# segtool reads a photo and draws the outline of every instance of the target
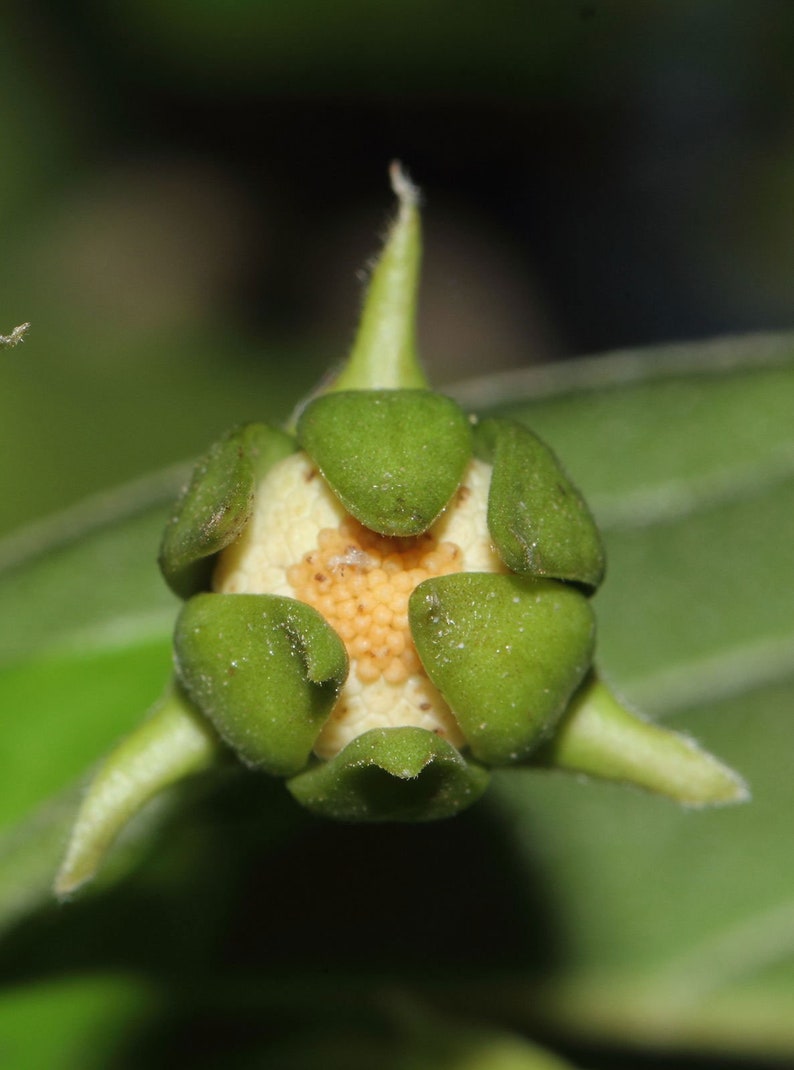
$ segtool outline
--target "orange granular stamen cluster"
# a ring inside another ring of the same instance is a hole
[[[317,547],[288,569],[287,578],[299,599],[311,605],[321,613],[344,641],[355,672],[362,683],[370,683],[382,676],[387,682],[399,684],[422,669],[411,637],[408,620],[408,599],[414,588],[425,579],[461,570],[461,548],[452,542],[439,542],[429,533],[409,538],[381,536],[367,529],[351,518],[343,521],[339,527],[320,530]]]

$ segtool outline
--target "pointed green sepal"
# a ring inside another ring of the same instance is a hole
[[[694,807],[739,803],[749,798],[748,786],[736,773],[688,737],[645,720],[630,711],[616,698],[593,672],[577,693],[554,735],[535,755],[537,763],[599,778],[632,784],[651,792],[665,795],[682,804]]]
[[[242,761],[276,776],[291,776],[306,767],[312,747],[337,698],[348,671],[348,659],[342,640],[315,609],[294,599],[271,595],[223,594],[199,594],[184,605],[175,627],[174,644],[177,673],[188,694]]]
[[[511,764],[525,759],[556,724],[591,664],[594,642],[594,619],[589,602],[578,589],[555,582],[513,576],[473,573],[459,573],[427,580],[417,586],[409,601],[409,618],[415,645],[427,673],[454,712],[474,756],[490,765]]]
[[[396,163],[390,169],[391,184],[399,202],[399,211],[390,229],[382,252],[375,264],[368,287],[354,346],[346,363],[329,390],[360,390],[422,388],[429,386],[418,361],[415,336],[416,307],[421,257],[421,225],[419,209],[419,192]]]
[[[492,417],[481,422],[475,428],[474,446],[477,456],[493,465],[488,508],[488,526],[500,555],[511,570],[519,574],[570,581],[595,590],[603,578],[605,566],[604,548],[597,527],[584,500],[565,472],[552,450],[520,423]]]
[[[467,760],[445,740],[421,727],[371,729],[356,738],[343,749],[337,757],[291,779],[286,786],[299,803],[318,815],[346,821],[427,821],[450,817],[467,808],[483,794],[490,778],[488,772],[476,763]]]
[[[255,485],[273,464],[295,451],[297,445],[292,437],[273,427],[257,423],[235,429],[215,444],[197,465],[188,486],[176,504],[174,512],[166,527],[161,544],[159,563],[167,583],[180,598],[187,598],[200,590],[209,588],[214,555],[237,538],[251,515]]]
[[[206,770],[220,760],[223,748],[213,729],[194,708],[179,687],[173,686],[161,699],[144,722],[114,750],[101,766],[89,786],[74,824],[64,861],[55,881],[55,895],[67,896],[93,877],[120,831],[153,797],[183,778]]]
[[[318,397],[307,406],[298,421],[298,439],[346,509],[368,528],[388,536],[413,536],[428,530],[456,492],[471,454],[470,424],[461,409],[451,399],[423,390],[340,392]]]

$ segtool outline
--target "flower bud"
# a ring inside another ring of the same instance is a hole
[[[392,176],[400,210],[373,276],[351,358],[325,392],[307,402],[289,432],[254,423],[231,432],[201,460],[165,531],[159,559],[165,579],[185,603],[175,627],[175,683],[154,715],[112,754],[88,790],[57,885],[63,895],[91,876],[117,831],[146,800],[178,779],[234,754],[245,766],[285,779],[292,795],[313,812],[336,819],[421,821],[448,817],[470,806],[487,789],[488,767],[533,762],[631,782],[688,803],[723,803],[743,798],[739,778],[683,738],[641,720],[623,708],[592,672],[596,623],[589,598],[604,577],[604,551],[593,517],[552,451],[529,430],[511,420],[470,418],[452,400],[429,390],[415,354],[414,314],[420,250],[417,193],[398,169]]]

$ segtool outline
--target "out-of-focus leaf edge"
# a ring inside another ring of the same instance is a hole
[[[794,332],[758,332],[695,342],[672,343],[656,346],[621,349],[591,356],[585,356],[558,363],[538,365],[471,378],[444,388],[444,392],[465,407],[478,413],[489,412],[505,405],[514,405],[524,399],[537,401],[571,392],[588,392],[642,382],[662,381],[677,376],[711,377],[738,371],[749,371],[789,366],[794,360]]]

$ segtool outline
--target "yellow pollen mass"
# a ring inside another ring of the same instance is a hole
[[[425,579],[459,571],[498,572],[507,570],[491,544],[487,526],[487,502],[491,467],[473,459],[452,502],[428,532],[413,538],[384,537],[367,529],[347,513],[306,454],[297,453],[275,464],[256,488],[252,517],[238,540],[219,555],[212,586],[217,592],[274,594],[303,600],[322,614],[344,642],[350,658],[350,672],[332,712],[314,746],[318,756],[329,759],[360,734],[372,728],[415,726],[435,732],[459,748],[465,741],[452,711],[429,679],[416,653],[409,628],[408,600],[413,589]]]
[[[305,554],[302,560],[288,569],[287,578],[299,600],[306,602],[321,612],[345,642],[352,663],[351,668],[362,682],[371,682],[382,675],[394,685],[423,670],[409,631],[407,612],[409,595],[417,584],[428,578],[459,571],[462,552],[458,545],[449,541],[439,542],[429,533],[409,538],[387,537],[370,531],[349,516],[336,529],[326,528],[319,533],[317,548]]]

